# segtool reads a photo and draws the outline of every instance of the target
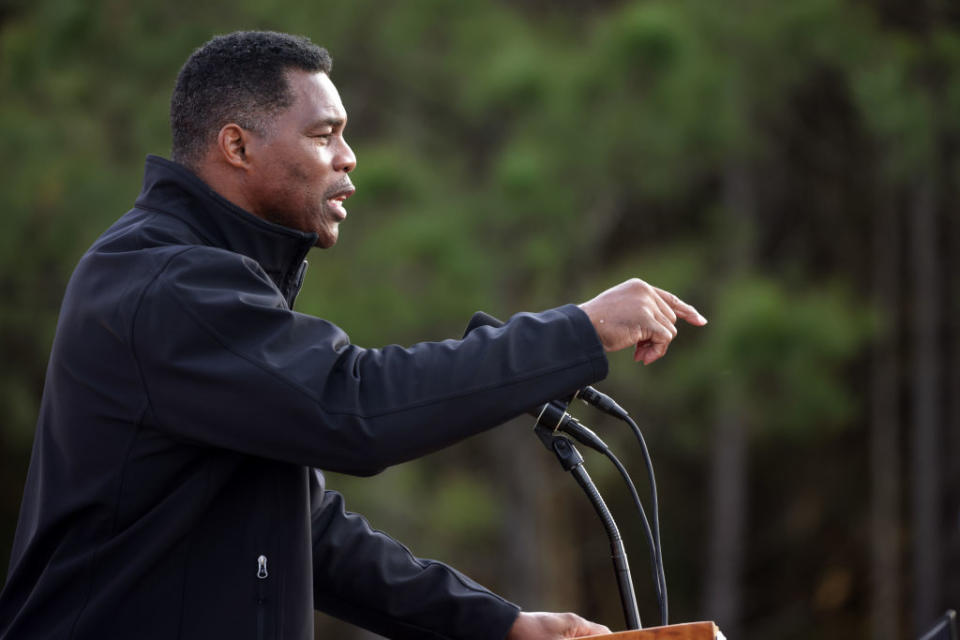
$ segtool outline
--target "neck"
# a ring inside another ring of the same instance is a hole
[[[237,170],[232,167],[213,162],[203,162],[196,166],[189,166],[191,170],[216,192],[233,204],[262,218],[255,210],[243,187],[242,181],[238,179]]]

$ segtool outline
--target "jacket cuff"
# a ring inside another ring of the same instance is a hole
[[[594,379],[598,381],[606,378],[609,370],[609,365],[604,348],[594,327],[588,316],[578,305],[568,304],[554,309],[567,317],[575,329],[580,341],[580,348],[593,364],[594,368]]]
[[[490,637],[496,640],[504,640],[518,617],[521,610],[518,606],[506,601],[502,601],[500,611],[491,616]]]

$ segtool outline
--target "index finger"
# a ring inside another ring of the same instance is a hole
[[[688,304],[681,300],[678,296],[660,288],[654,287],[656,291],[673,309],[677,315],[693,325],[700,326],[707,324],[707,319],[698,312],[693,306]]]

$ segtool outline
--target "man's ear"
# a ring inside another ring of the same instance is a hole
[[[223,160],[235,168],[246,169],[249,165],[246,148],[250,140],[251,133],[233,122],[223,126],[217,136],[217,148]]]

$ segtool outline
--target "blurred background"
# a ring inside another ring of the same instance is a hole
[[[960,4],[946,0],[423,1],[381,2],[2,0],[0,12],[0,575],[5,575],[59,303],[73,265],[96,236],[131,206],[140,186],[144,154],[169,155],[168,100],[177,71],[190,52],[215,34],[240,29],[277,29],[307,35],[334,55],[334,77],[351,117],[347,135],[358,156],[355,194],[336,249],[314,252],[299,310],[331,319],[363,347],[457,337],[477,308],[501,316],[581,301],[634,274],[681,295],[711,320],[704,330],[684,326],[665,359],[645,368],[625,353],[612,355],[610,378],[600,385],[637,418],[651,448],[659,485],[664,555],[673,622],[715,618],[729,638],[910,638],[960,599],[960,64]],[[447,561],[528,609],[575,610],[619,630],[624,627],[605,535],[586,498],[529,431],[532,419],[524,418],[445,451],[366,480],[330,474],[328,485],[346,493],[348,504],[422,555]],[[627,541],[644,625],[658,621],[647,551],[629,496],[605,460],[587,453],[587,466],[613,509]],[[626,429],[583,407],[575,413],[614,446],[647,496],[640,451]],[[322,637],[372,638],[320,615]]]

